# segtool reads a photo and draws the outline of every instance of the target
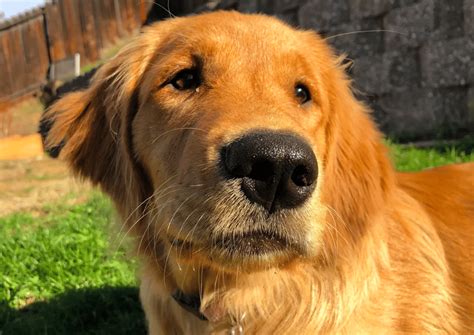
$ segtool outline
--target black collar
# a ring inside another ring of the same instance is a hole
[[[200,311],[201,300],[199,295],[187,295],[183,292],[181,290],[177,289],[172,295],[174,299],[182,308],[191,313],[197,317],[202,320],[207,320],[206,316],[203,315]]]

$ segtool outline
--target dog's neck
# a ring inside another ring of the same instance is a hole
[[[319,265],[313,260],[306,262],[299,261],[284,268],[246,274],[231,274],[225,275],[208,270],[206,276],[201,278],[186,275],[182,277],[202,284],[202,301],[198,295],[176,290],[173,298],[186,312],[191,322],[197,318],[208,319],[211,325],[221,328],[230,328],[241,322],[245,332],[250,332],[265,320],[265,324],[278,324],[280,329],[298,329],[298,325],[317,331],[326,332],[337,330],[366,303],[370,300],[371,293],[379,288],[381,269],[389,266],[385,264],[387,248],[385,241],[376,238],[378,232],[370,233],[362,241],[360,249],[352,250],[351,255],[339,255],[346,261],[336,264],[331,264],[330,267]],[[188,282],[185,286],[189,288],[193,285]],[[181,273],[187,270],[181,265]],[[373,228],[380,229],[379,225]],[[371,278],[369,283],[366,278]]]

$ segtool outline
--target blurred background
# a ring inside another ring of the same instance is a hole
[[[144,332],[144,323],[137,296],[134,262],[124,258],[122,243],[124,232],[110,234],[109,224],[114,216],[110,202],[88,184],[72,178],[63,162],[44,154],[38,125],[43,110],[61,96],[72,90],[86,87],[96,68],[112,56],[146,25],[171,17],[222,9],[264,13],[276,16],[296,27],[317,30],[349,62],[348,73],[353,79],[357,96],[372,106],[374,118],[385,134],[397,169],[411,171],[453,162],[473,161],[474,127],[474,0],[223,0],[219,1],[199,0],[0,0],[0,334],[33,334],[37,331],[62,334],[81,333],[123,334]]]

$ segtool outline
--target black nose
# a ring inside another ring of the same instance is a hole
[[[294,208],[302,204],[309,196],[315,187],[318,167],[315,156],[310,146],[302,139],[295,135],[286,133],[268,132],[255,132],[244,136],[230,143],[222,149],[222,158],[227,178],[241,178],[241,187],[246,196],[250,201],[260,204],[271,213],[282,208]]]

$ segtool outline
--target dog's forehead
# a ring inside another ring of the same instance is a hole
[[[156,47],[153,58],[150,63],[155,71],[150,80],[160,84],[182,69],[198,66],[206,73],[207,82],[212,84],[225,83],[235,85],[241,81],[251,80],[256,85],[263,85],[273,80],[280,83],[290,80],[299,80],[303,77],[311,77],[315,72],[313,57],[314,52],[308,52],[313,46],[313,41],[310,34],[293,28],[276,18],[257,14],[243,14],[235,12],[218,12],[164,21],[154,26],[146,37],[147,43],[153,43]]]
[[[232,12],[218,12],[192,17],[185,18],[173,32],[174,37],[180,45],[185,46],[204,53],[208,52],[215,54],[221,52],[230,55],[257,54],[263,56],[267,53],[288,53],[299,49],[303,47],[300,39],[299,32],[279,20],[268,16],[251,14],[253,15]]]

